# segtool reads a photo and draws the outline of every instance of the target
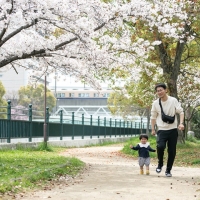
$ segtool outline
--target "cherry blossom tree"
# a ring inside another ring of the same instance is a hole
[[[182,70],[177,83],[178,83],[178,88],[180,99],[179,99],[184,109],[185,113],[185,121],[186,127],[185,134],[185,138],[187,138],[187,132],[192,130],[191,123],[191,121],[194,115],[199,112],[200,104],[200,72],[197,68],[188,66],[183,70]]]
[[[0,3],[0,68],[4,67],[13,67],[17,70],[17,66],[22,66],[39,73],[52,73],[56,69],[62,74],[69,74],[74,75],[89,82],[92,86],[100,87],[94,79],[106,75],[108,70],[110,72],[119,68],[130,74],[130,78],[140,80],[140,72],[148,67],[157,67],[158,71],[164,75],[170,91],[171,95],[177,97],[177,80],[181,69],[186,64],[191,64],[196,65],[199,57],[198,47],[199,41],[199,2],[194,0],[136,0],[128,1],[116,0],[104,2],[100,0],[59,0],[55,1],[47,0],[42,1],[36,0],[1,0]],[[55,33],[58,29],[63,31],[55,37]],[[154,78],[149,74],[149,78]]]
[[[42,1],[36,0],[21,0],[17,1],[13,0],[0,0],[0,7],[0,68],[4,67],[13,67],[17,71],[17,67],[22,66],[31,69],[35,72],[52,73],[57,67],[57,72],[64,74],[71,74],[87,80],[93,85],[95,85],[94,79],[93,77],[97,70],[102,67],[104,62],[107,58],[104,50],[102,50],[96,46],[95,33],[110,19],[105,14],[109,7],[100,1],[86,1],[60,0],[56,1],[46,0]],[[54,36],[55,30],[63,30],[59,37]]]
[[[151,1],[131,1],[128,3],[122,4],[120,11],[117,12],[118,22],[120,17],[124,19],[121,22],[122,26],[112,26],[107,34],[102,37],[100,41],[103,46],[107,45],[123,59],[131,58],[133,67],[126,65],[126,71],[129,71],[133,79],[141,79],[140,71],[145,71],[149,78],[155,80],[152,73],[147,69],[150,67],[156,67],[158,73],[162,74],[169,88],[170,94],[173,96],[178,97],[177,86],[177,81],[181,71],[188,64],[192,66],[197,66],[200,54],[199,53],[199,7],[199,1],[171,0],[167,1],[163,0],[153,0]],[[109,25],[115,22],[111,21]]]

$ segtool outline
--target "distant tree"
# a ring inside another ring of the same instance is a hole
[[[18,91],[13,90],[11,91],[6,91],[5,96],[4,94],[4,99],[5,97],[6,101],[10,100],[11,101],[11,105],[14,107],[18,105]]]
[[[19,105],[23,106],[26,108],[28,108],[29,104],[32,104],[32,106],[34,110],[43,111],[44,109],[44,96],[45,94],[44,89],[44,85],[42,84],[40,84],[35,86],[31,85],[21,87],[18,92],[19,98]],[[47,90],[46,99],[47,103],[47,107],[49,107],[49,111],[51,112],[53,108],[56,104],[56,98],[55,98],[53,93],[48,89]]]
[[[139,73],[140,75],[140,79],[137,78],[139,77],[135,77],[135,79],[130,79],[125,77],[126,81],[124,81],[124,85],[121,89],[121,87],[116,87],[115,86],[114,91],[111,95],[108,100],[109,107],[111,111],[114,115],[117,111],[120,116],[124,117],[128,116],[132,116],[139,115],[142,119],[142,117],[146,117],[147,119],[147,125],[149,128],[150,122],[150,111],[152,104],[153,101],[156,97],[154,91],[155,84],[158,82],[161,82],[163,78],[159,74],[156,70],[156,69],[151,67],[147,67],[147,68]],[[123,78],[124,74],[122,73],[118,73],[118,77],[116,78]],[[149,131],[147,128],[147,133],[148,135]]]
[[[7,103],[3,98],[3,97],[5,93],[5,89],[1,81],[0,82],[0,118],[2,119],[3,117],[3,119],[7,117],[6,115],[7,109],[6,110]]]
[[[11,107],[11,119],[20,120],[28,120],[29,116],[28,115],[28,109],[23,106],[14,106],[16,107]]]

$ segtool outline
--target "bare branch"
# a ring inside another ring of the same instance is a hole
[[[14,65],[11,63],[12,66],[16,73],[18,74],[18,73]]]
[[[78,40],[78,37],[75,37],[69,40],[59,44],[60,45],[56,45],[55,49],[58,50],[62,47],[74,41]]]
[[[99,26],[94,29],[94,31],[96,31],[102,28],[107,24],[105,22],[103,23]],[[114,17],[110,19],[108,20],[111,21],[115,19],[117,17]]]

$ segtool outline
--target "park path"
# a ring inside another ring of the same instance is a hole
[[[200,200],[200,169],[196,168],[174,167],[172,173],[174,177],[168,178],[164,176],[164,170],[158,175],[155,171],[156,165],[151,165],[150,170],[150,175],[139,175],[139,167],[136,159],[121,155],[120,151],[123,146],[113,146],[78,148],[67,149],[61,154],[64,156],[70,156],[79,158],[87,164],[86,168],[83,173],[73,179],[63,177],[60,182],[49,188],[44,189],[40,191],[35,191],[21,195],[16,197],[17,200],[40,200],[44,199],[59,200],[133,200],[131,199],[140,200]]]

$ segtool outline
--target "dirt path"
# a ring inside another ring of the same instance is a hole
[[[37,200],[41,199],[62,200],[136,200],[200,200],[200,168],[192,168],[174,167],[172,173],[174,177],[168,178],[164,176],[164,168],[159,177],[155,170],[155,165],[150,167],[150,175],[139,175],[138,161],[128,157],[123,157],[118,153],[122,147],[118,146],[113,146],[111,147],[96,147],[80,148],[68,149],[61,155],[68,156],[73,156],[78,158],[87,163],[87,166],[85,172],[73,180],[64,181],[52,188],[41,191],[37,191],[29,193],[22,197],[16,197],[17,200]]]

